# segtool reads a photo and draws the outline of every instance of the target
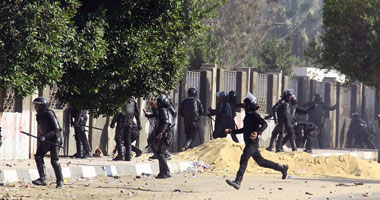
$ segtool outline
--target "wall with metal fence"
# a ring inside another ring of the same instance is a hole
[[[240,101],[244,99],[248,90],[257,98],[260,107],[259,113],[263,116],[271,112],[271,108],[280,98],[279,94],[288,88],[304,101],[300,105],[313,99],[314,94],[321,94],[324,101],[331,105],[337,104],[337,110],[330,112],[326,116],[328,127],[326,145],[331,148],[344,148],[346,144],[346,133],[350,123],[350,117],[353,112],[357,112],[365,118],[369,124],[374,126],[378,134],[377,122],[375,117],[378,111],[375,89],[358,84],[347,87],[331,79],[327,79],[321,82],[311,80],[306,77],[288,77],[276,72],[266,74],[257,72],[248,68],[231,70],[218,69],[216,65],[203,65],[199,70],[185,70],[183,78],[178,87],[170,92],[174,108],[178,110],[179,105],[187,96],[187,89],[194,86],[198,91],[198,97],[202,102],[205,110],[216,107],[216,92],[236,90]],[[30,132],[37,136],[35,114],[31,101],[38,95],[26,98],[18,106],[13,90],[2,91],[2,105],[3,113],[0,123],[4,126],[9,127],[21,122],[28,127]],[[106,155],[110,155],[115,145],[114,140],[114,129],[108,128],[113,116],[96,118],[89,116],[87,131],[93,151],[99,147]],[[66,107],[53,97],[58,86],[53,85],[38,94],[44,96],[50,100],[52,108],[55,110],[63,128],[65,150],[61,154],[72,155],[75,151],[74,129],[70,125],[70,116]],[[154,96],[150,99],[139,99],[139,103],[143,128],[137,145],[143,150],[146,145],[146,139],[153,129],[153,125],[146,119],[142,110],[150,110],[149,101],[155,101]],[[202,116],[200,129],[201,133],[194,145],[195,146],[205,141],[212,139],[213,123],[211,119],[206,116]],[[177,151],[183,144],[185,139],[183,121],[179,115],[175,120],[175,141],[170,147],[170,151]],[[8,127],[4,133],[8,136],[4,138],[5,145],[24,145],[24,140],[17,142],[18,134],[10,134]],[[274,127],[272,123],[261,140],[261,145],[266,146],[270,136],[270,132]],[[36,143],[29,138],[28,154],[31,158],[34,153]],[[240,128],[245,114],[243,109],[238,111],[237,124]],[[11,157],[17,158],[24,157],[14,153],[10,153]],[[19,118],[7,113],[22,113]],[[12,140],[9,135],[16,135]],[[14,119],[18,122],[8,123]]]

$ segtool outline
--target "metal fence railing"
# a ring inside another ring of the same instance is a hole
[[[254,94],[256,97],[258,101],[258,104],[260,107],[258,111],[259,113],[263,114],[267,113],[267,102],[268,96],[267,98],[268,92],[268,75],[266,74],[261,74],[259,73],[256,81],[257,91],[256,89],[256,94]]]
[[[232,90],[236,91],[236,71],[225,71],[224,74],[224,89],[226,93],[227,91],[227,93]]]

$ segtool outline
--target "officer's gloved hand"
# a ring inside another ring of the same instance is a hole
[[[266,120],[270,119],[270,116],[268,115],[263,118]]]
[[[142,128],[141,124],[138,124],[138,130],[142,130]]]
[[[113,129],[115,126],[114,124],[111,124],[110,127],[111,128]]]
[[[41,141],[45,141],[47,139],[43,136],[39,136],[39,140]]]

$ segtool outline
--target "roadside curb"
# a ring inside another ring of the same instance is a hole
[[[130,163],[111,165],[87,165],[64,167],[62,166],[63,177],[68,179],[81,178],[92,178],[98,176],[113,176],[130,175],[153,174],[159,174],[159,167],[158,162],[150,162],[148,163]],[[31,169],[12,169],[0,170],[0,183],[10,183],[22,181],[29,182],[40,177],[36,168]],[[183,161],[181,162],[168,162],[171,173],[180,173],[193,166],[193,162],[189,161]],[[46,163],[46,172],[48,180],[55,180],[55,176],[53,168]]]

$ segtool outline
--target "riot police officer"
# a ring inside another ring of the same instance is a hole
[[[186,137],[186,141],[184,145],[180,150],[180,151],[184,151],[190,147],[196,136],[200,134],[199,131],[199,126],[200,116],[202,116],[204,111],[203,110],[203,106],[200,100],[196,98],[197,94],[197,90],[194,88],[189,88],[187,92],[188,96],[180,105],[179,108],[179,113],[184,119],[185,133]]]
[[[132,157],[132,148],[131,144],[132,140],[131,140],[133,125],[133,118],[135,118],[139,130],[142,130],[141,126],[140,117],[138,106],[136,100],[132,100],[124,106],[124,110],[123,129],[123,133],[124,135],[123,140],[125,147],[126,150],[125,155],[125,159],[126,161],[130,161]]]
[[[240,161],[240,166],[234,181],[226,180],[227,184],[228,184],[236,189],[240,189],[241,182],[248,163],[250,156],[256,161],[259,166],[273,169],[282,173],[282,179],[285,179],[287,175],[288,166],[279,164],[266,159],[261,156],[259,149],[259,140],[258,136],[267,128],[267,124],[263,118],[256,112],[259,107],[257,104],[257,99],[253,95],[249,94],[249,96],[244,99],[244,108],[246,112],[246,115],[243,122],[243,128],[234,130],[230,129],[225,130],[227,134],[236,133],[243,133],[244,135],[245,147],[242,155]]]
[[[123,129],[124,124],[123,119],[124,121],[124,115],[121,113],[117,113],[113,118],[110,125],[111,128],[114,128],[116,122],[116,128],[115,135],[114,139],[116,143],[116,147],[118,154],[113,160],[117,161],[120,160],[124,160],[125,158],[125,148],[123,140],[124,136],[124,127]]]
[[[302,148],[305,147],[305,152],[310,153],[312,152],[312,139],[314,135],[317,128],[312,122],[297,122],[295,130],[296,134],[296,140],[297,146]]]
[[[62,143],[61,129],[54,111],[49,109],[49,104],[48,100],[43,97],[39,97],[33,100],[34,107],[37,113],[36,118],[38,125],[38,129],[40,134],[39,139],[42,142],[39,142],[35,156],[37,168],[40,178],[37,179],[31,182],[36,185],[47,185],[46,178],[46,171],[44,162],[43,158],[50,150],[51,163],[55,173],[56,178],[57,188],[61,188],[63,184],[63,177],[61,167],[59,161],[59,154],[60,146]]]
[[[158,108],[157,119],[158,121],[157,126],[155,130],[155,140],[157,149],[155,149],[155,152],[157,156],[157,158],[159,162],[159,174],[155,177],[158,179],[165,179],[171,177],[170,172],[165,155],[166,150],[169,145],[172,141],[173,139],[170,130],[172,128],[172,124],[170,124],[170,114],[168,110],[169,102],[165,95],[162,96],[158,98],[157,99]]]
[[[317,104],[317,108],[309,112],[308,117],[308,121],[313,123],[317,126],[318,130],[317,140],[318,144],[317,146],[320,148],[325,148],[327,144],[324,143],[324,138],[326,134],[325,131],[325,120],[326,122],[325,115],[325,111],[332,111],[336,109],[337,105],[331,106],[322,101],[322,97],[319,93],[314,95],[314,100],[305,104],[304,107],[310,106],[316,104]]]
[[[354,112],[351,116],[351,121],[347,134],[347,148],[364,148],[375,149],[376,147],[375,142],[374,144],[375,138],[375,134],[372,129],[368,126],[368,124],[365,120],[360,117],[359,113]]]
[[[71,126],[73,126],[75,130],[75,134],[76,146],[77,151],[73,156],[73,157],[78,158],[87,158],[92,157],[90,143],[89,145],[85,131],[85,127],[87,119],[87,112],[82,110],[80,110],[73,106],[70,106],[71,124]]]
[[[213,134],[213,139],[219,138],[223,138],[227,136],[225,132],[225,129],[233,129],[234,127],[232,112],[230,105],[227,100],[227,94],[223,91],[217,93],[218,102],[216,106],[216,109],[213,109],[209,108],[209,112],[208,116],[210,117],[215,115],[215,126]]]
[[[279,129],[280,133],[278,135],[278,139],[276,143],[276,152],[283,152],[282,147],[288,139],[292,149],[292,151],[296,151],[297,147],[294,139],[295,135],[294,129],[295,115],[296,112],[304,114],[315,107],[314,105],[306,110],[299,107],[297,105],[295,97],[290,90],[285,90],[281,98],[273,107],[273,111],[274,119],[275,123],[279,125]],[[286,138],[283,143],[283,133],[286,132]]]
[[[233,121],[232,119],[233,124],[231,125],[232,129],[238,128],[237,127],[236,122],[233,120],[235,119],[237,110],[241,108],[242,106],[242,104],[241,103],[237,103],[237,95],[236,91],[232,90],[228,93],[228,102],[230,105],[232,113]],[[237,134],[231,134],[231,137],[233,141],[238,143],[239,141],[236,135]]]
[[[318,105],[316,104],[312,105],[309,107],[305,109],[301,107],[297,106],[297,101],[295,95],[292,95],[291,98],[290,103],[290,107],[291,115],[290,115],[288,120],[291,121],[291,124],[294,132],[294,128],[297,126],[296,115],[297,113],[301,114],[305,114],[309,113],[310,110],[315,109]],[[297,149],[297,145],[298,146],[296,143],[297,136],[295,131],[292,135],[291,133],[287,131],[285,136],[281,144],[280,151],[284,151],[282,149],[283,144],[284,146],[287,141],[290,141],[292,147],[292,151],[293,151],[297,150],[296,149],[294,150],[292,144],[294,144]]]

